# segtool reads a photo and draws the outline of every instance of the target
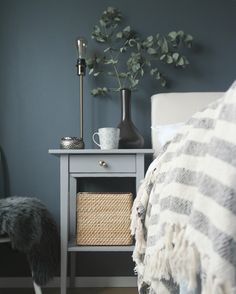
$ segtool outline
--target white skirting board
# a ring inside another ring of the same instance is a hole
[[[75,282],[75,287],[91,287],[89,288],[96,287],[137,287],[137,278],[132,276],[131,277],[123,276],[116,276],[112,277],[76,277]],[[32,284],[32,278],[28,277],[4,277],[6,278],[1,277],[0,280],[0,288],[26,288],[33,287]],[[61,278],[57,277],[52,280],[52,281],[48,283],[46,287],[51,288],[56,288],[60,287],[60,279]],[[68,279],[68,286],[69,284],[69,277]]]

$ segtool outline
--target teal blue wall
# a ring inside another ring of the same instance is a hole
[[[48,149],[59,147],[60,137],[68,135],[75,136],[79,134],[78,78],[75,71],[76,53],[74,44],[76,36],[83,35],[89,38],[93,26],[103,10],[109,5],[117,6],[122,10],[128,23],[145,35],[182,29],[192,34],[197,44],[190,55],[191,67],[184,72],[176,71],[169,72],[172,87],[164,91],[224,91],[236,77],[235,53],[236,49],[235,26],[236,1],[232,0],[125,0],[113,1],[101,0],[97,1],[91,0],[0,0],[0,144],[4,158],[4,172],[5,186],[1,188],[3,195],[26,195],[38,197],[46,204],[58,222],[59,220],[59,162],[55,157],[48,155]],[[86,76],[85,85],[85,143],[88,148],[93,147],[91,137],[93,131],[102,126],[117,126],[120,116],[119,98],[116,94],[109,98],[92,98],[89,93],[93,83],[90,78]],[[133,120],[145,138],[146,147],[150,147],[150,95],[164,90],[149,79],[145,79],[140,90],[133,95]],[[6,274],[25,275],[25,265],[21,265],[7,271],[7,260],[5,266],[1,266],[0,275]],[[4,247],[6,259],[13,255]],[[120,273],[118,264],[116,274],[127,274],[125,269]],[[89,39],[90,50],[94,45]],[[101,274],[107,274],[105,269]],[[93,274],[98,274],[95,269]],[[19,259],[24,257],[17,255]],[[125,268],[131,266],[125,264]]]

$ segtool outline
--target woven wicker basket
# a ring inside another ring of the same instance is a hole
[[[132,206],[133,198],[131,193],[108,193],[86,192],[77,193],[77,234],[76,239],[77,245],[131,245],[133,241],[130,231],[130,215]]]

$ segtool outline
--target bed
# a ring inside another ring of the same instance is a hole
[[[164,93],[153,95],[151,98],[151,128],[152,146],[154,150],[155,155],[157,155],[162,147],[163,143],[160,139],[160,137],[163,137],[164,142],[169,133],[171,135],[189,118],[196,112],[201,109],[207,105],[211,102],[219,98],[224,94],[221,92],[188,92],[186,93]]]
[[[236,265],[236,210],[236,190],[235,186],[236,174],[236,104],[236,83],[225,93],[218,92],[192,93],[180,93],[160,94],[152,96],[152,141],[156,159],[151,164],[141,185],[133,207],[131,228],[136,240],[133,258],[136,264],[136,270],[138,277],[139,293],[146,294],[186,293],[225,294],[236,293],[235,269]]]

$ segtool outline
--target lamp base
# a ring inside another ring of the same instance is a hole
[[[85,144],[84,143],[83,138],[73,137],[63,137],[62,139],[61,137],[60,148],[63,149],[83,149],[85,148]]]

